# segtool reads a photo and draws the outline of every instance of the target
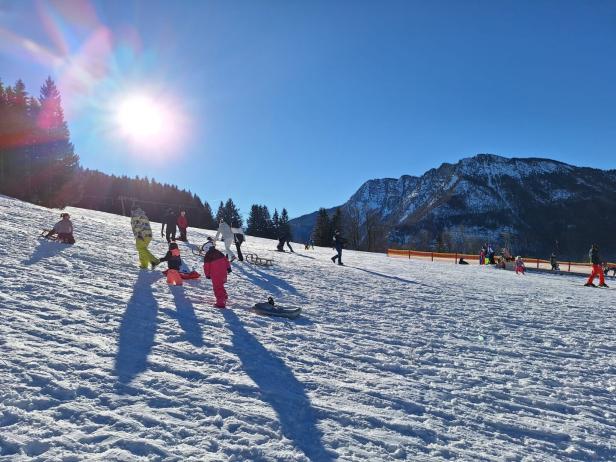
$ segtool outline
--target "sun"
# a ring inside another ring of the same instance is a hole
[[[124,97],[119,103],[115,115],[115,121],[122,137],[139,146],[159,146],[172,141],[174,134],[174,130],[173,115],[163,102],[146,95],[137,94]]]

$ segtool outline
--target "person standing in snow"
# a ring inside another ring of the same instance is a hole
[[[44,237],[49,238],[56,234],[57,234],[57,240],[63,243],[68,244],[74,244],[75,242],[73,235],[73,225],[70,219],[70,215],[67,213],[61,213],[61,220],[54,225],[53,229],[48,232]]]
[[[515,260],[515,271],[516,275],[520,273],[523,275],[525,274],[525,270],[526,270],[524,262],[521,256],[517,256]]]
[[[479,254],[479,263],[480,265],[484,265],[485,263],[485,247],[482,246],[482,247]]]
[[[599,287],[608,287],[605,282],[603,269],[601,260],[599,254],[599,249],[597,244],[593,244],[589,252],[589,258],[592,265],[592,271],[585,286],[596,287],[593,281],[596,276],[599,276]]]
[[[152,233],[149,220],[144,211],[139,207],[137,207],[132,210],[131,224],[132,230],[136,240],[136,248],[138,252],[140,261],[140,268],[145,269],[151,264],[152,269],[159,264],[159,260],[149,251],[148,247],[152,239]]]
[[[165,256],[159,259],[159,263],[160,262],[166,261],[168,265],[168,269],[166,274],[167,278],[167,283],[171,285],[183,285],[183,281],[179,272],[182,265],[182,262],[178,245],[174,242],[169,243],[169,249]]]
[[[550,257],[550,263],[552,272],[553,271],[558,271],[560,270],[558,261],[557,261],[555,253],[553,252]]]
[[[339,230],[336,230],[333,237],[333,241],[334,247],[338,254],[331,258],[332,262],[336,263],[336,260],[338,260],[338,265],[344,266],[341,259],[343,247],[346,241],[341,235]]]
[[[241,227],[239,228],[232,228],[232,230],[234,237],[234,241],[237,253],[237,256],[239,261],[243,261],[243,255],[241,251],[241,246],[245,240],[244,231]]]
[[[226,254],[228,259],[232,262],[236,257],[232,250],[231,251],[231,246],[234,242],[234,235],[231,227],[224,220],[220,218],[219,227],[214,239],[215,242],[219,240],[221,236],[225,246]]]
[[[177,219],[177,225],[180,233],[180,237],[179,239],[184,242],[187,242],[187,232],[188,222],[186,216],[186,211],[182,210],[179,215]]]
[[[205,252],[203,269],[207,279],[211,279],[216,302],[214,306],[218,308],[225,308],[228,296],[224,286],[227,280],[227,276],[231,271],[231,265],[227,257],[221,252],[216,249],[214,241],[209,237],[207,242],[204,244],[203,248]]]
[[[281,252],[284,252],[284,245],[286,244],[291,252],[294,253],[294,251],[290,244],[290,237],[288,233],[282,233],[279,238],[279,242],[277,246],[277,250]]]
[[[170,208],[169,208],[163,220],[161,228],[161,236],[166,238],[167,242],[170,243],[176,240],[177,224],[177,218],[174,211]],[[165,226],[166,228],[166,234],[165,231]]]

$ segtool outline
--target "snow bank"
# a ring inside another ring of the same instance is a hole
[[[230,310],[215,310],[209,281],[203,279],[170,289],[158,271],[139,271],[128,218],[80,209],[69,209],[76,228],[77,245],[66,246],[37,239],[38,229],[56,221],[59,213],[0,197],[0,460],[125,461],[360,461],[427,460],[510,461],[616,460],[616,362],[614,291],[583,288],[577,279],[542,275],[517,276],[489,268],[392,259],[374,253],[344,252],[345,268],[331,264],[329,248],[284,255],[273,251],[275,242],[249,237],[244,249],[277,260],[271,269],[236,263],[228,284]],[[304,315],[295,321],[256,316],[247,308],[271,294],[281,304],[304,307]],[[184,244],[181,249],[190,266],[202,266]],[[161,256],[166,247],[159,237],[150,247]],[[189,237],[201,244],[204,231],[189,230]]]

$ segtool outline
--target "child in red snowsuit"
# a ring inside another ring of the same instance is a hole
[[[211,279],[216,302],[214,306],[218,308],[225,308],[228,297],[224,285],[227,280],[227,274],[231,272],[231,265],[227,257],[221,252],[216,249],[213,242],[209,241],[202,247],[206,252],[204,259],[204,273],[207,279]]]

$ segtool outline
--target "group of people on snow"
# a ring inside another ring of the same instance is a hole
[[[167,283],[173,285],[183,285],[183,274],[189,273],[182,261],[179,247],[176,241],[176,227],[180,228],[180,240],[186,240],[186,231],[188,224],[184,211],[177,219],[173,210],[168,210],[161,228],[161,236],[166,238],[169,248],[165,256],[158,258],[151,253],[148,247],[152,239],[152,231],[148,217],[140,207],[135,207],[131,213],[131,225],[135,240],[140,262],[140,269],[154,268],[162,262],[167,262],[168,267],[166,271]],[[228,297],[224,285],[227,281],[227,274],[231,272],[231,263],[236,257],[230,246],[234,242],[239,255],[242,261],[240,247],[244,240],[243,229],[233,229],[221,219],[219,225],[218,232],[214,238],[208,237],[202,248],[204,255],[203,268],[206,278],[212,280],[212,285],[216,301],[215,306],[219,308],[225,308]],[[215,242],[220,239],[225,243],[226,255],[215,248]]]

